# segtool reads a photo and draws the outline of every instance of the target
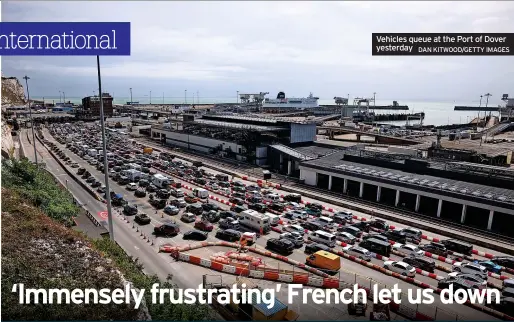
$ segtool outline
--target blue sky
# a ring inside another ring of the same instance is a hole
[[[271,97],[284,90],[288,96],[305,96],[312,92],[319,97],[329,99],[335,96],[371,96],[374,91],[381,99],[467,101],[479,99],[480,93],[493,92],[492,101],[514,89],[514,65],[511,57],[371,57],[371,32],[514,32],[514,2],[464,2],[385,2],[232,2],[174,2],[112,2],[90,1],[44,2],[40,1],[18,2],[2,1],[2,21],[130,21],[132,25],[132,56],[102,58],[103,85],[106,91],[127,97],[131,86],[135,97],[142,97],[151,91],[157,97],[183,97],[185,88],[190,93],[199,91],[201,97],[235,97],[237,92],[270,92]],[[59,90],[66,92],[66,97],[81,97],[92,94],[96,87],[95,57],[2,57],[2,75],[21,77],[26,74],[31,77],[31,94],[35,97],[59,95]]]

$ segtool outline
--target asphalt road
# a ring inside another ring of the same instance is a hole
[[[151,258],[146,249],[150,248],[132,228],[132,223],[128,224],[122,221],[122,217],[116,215],[114,237],[125,250],[130,249],[129,253],[142,261],[147,269],[162,277],[166,277],[165,271],[174,275],[174,279],[180,286],[179,280],[191,281],[191,277],[200,274],[195,271],[197,270],[211,274],[214,272],[202,268],[183,263],[171,263],[174,261],[167,255],[157,254],[157,257],[166,258],[165,266],[155,263],[156,259]],[[357,263],[343,258],[340,279],[352,284],[356,282],[362,285],[367,286],[375,281],[381,284],[391,287],[395,284],[404,291],[411,289],[415,290],[419,288],[396,278],[386,275]],[[433,315],[436,306],[443,309],[438,311],[438,319],[454,319],[457,314],[459,319],[476,320],[492,320],[491,316],[463,305],[443,305],[437,295],[436,302],[430,306],[420,305],[419,310],[424,313]],[[110,181],[111,190],[123,194],[127,202],[138,204],[138,208],[143,209],[152,219],[152,224],[139,228],[150,237],[154,225],[159,224],[168,217],[160,212],[156,214],[154,209],[147,202],[147,198],[137,198],[133,196],[133,192],[128,191],[114,181]],[[103,175],[82,159],[52,139],[47,131],[45,137],[60,146],[73,161],[78,162],[81,167],[85,167],[92,175],[103,183]],[[173,238],[157,238],[152,252],[156,254],[156,246],[162,243],[184,244],[180,235]],[[300,248],[288,257],[303,263],[306,256]],[[263,248],[269,238],[277,237],[277,233],[273,232],[258,239],[257,246]],[[437,285],[437,281],[417,274],[416,279],[431,285]],[[192,225],[181,222],[176,218],[182,232],[192,229]],[[95,212],[104,211],[105,205],[97,201]],[[46,168],[57,170],[58,163],[49,161]],[[220,250],[213,249],[212,251],[208,250],[206,255],[215,253]],[[269,259],[268,264],[276,267],[274,261]],[[87,192],[83,191],[81,197],[86,199]],[[381,261],[374,259],[374,264],[381,265]],[[149,268],[146,267],[148,259],[152,262]],[[222,208],[228,208],[228,206],[217,203]],[[281,263],[279,267],[283,268],[287,264]],[[444,277],[447,273],[437,272]],[[216,240],[212,235],[208,240]],[[188,270],[181,270],[186,265]],[[406,299],[403,299],[402,303],[406,303]],[[83,189],[77,185],[78,190]],[[391,258],[398,258],[396,255]],[[164,267],[169,267],[166,271]],[[137,243],[132,240],[136,239]]]

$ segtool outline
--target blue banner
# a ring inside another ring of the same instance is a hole
[[[36,56],[40,55],[49,56],[94,56],[98,55],[107,56],[129,56],[131,51],[130,40],[130,22],[0,22],[0,56]]]

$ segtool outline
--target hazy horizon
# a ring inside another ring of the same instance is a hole
[[[306,97],[310,92],[323,99],[331,99],[335,96],[370,97],[376,92],[378,101],[480,102],[480,95],[491,92],[490,104],[499,105],[501,96],[514,88],[514,64],[510,64],[511,57],[376,57],[371,56],[372,32],[507,32],[513,30],[514,3],[510,2],[348,2],[116,2],[83,2],[77,1],[55,2],[18,2],[2,1],[2,21],[130,21],[132,33],[132,55],[121,57],[101,57],[103,91],[129,97],[129,88],[133,88],[133,97],[145,98],[151,90],[157,101],[165,93],[166,97],[183,97],[187,88],[189,99],[198,91],[201,97],[236,97],[236,91],[242,93],[269,92],[268,97],[275,97],[279,91],[284,91],[288,97]],[[57,57],[26,56],[22,57],[2,57],[2,76],[30,77],[31,97],[58,96],[60,91],[71,97],[79,98],[97,93],[96,57]]]

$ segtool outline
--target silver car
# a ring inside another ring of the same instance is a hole
[[[366,261],[371,261],[372,255],[370,251],[364,248],[356,246],[347,246],[343,248],[343,252],[347,253],[347,254]]]
[[[304,240],[302,235],[296,232],[288,232],[280,234],[280,239],[285,239],[291,241],[296,247],[300,247],[303,246]]]

